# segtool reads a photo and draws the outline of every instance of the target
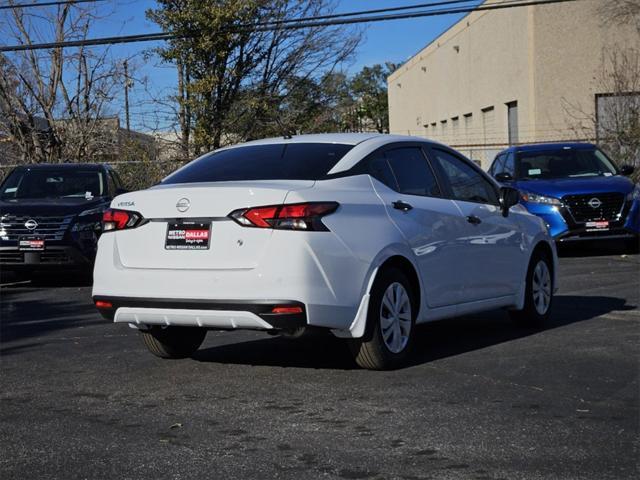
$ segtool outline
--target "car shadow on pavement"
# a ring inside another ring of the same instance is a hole
[[[43,337],[56,331],[104,323],[97,314],[95,308],[92,303],[80,299],[76,300],[56,299],[31,299],[22,297],[14,298],[14,294],[19,292],[23,294],[31,289],[22,288],[18,289],[3,288],[1,293],[2,297],[0,304],[0,356],[28,350],[24,345],[16,347],[13,342]]]
[[[590,257],[620,255],[634,255],[639,252],[630,248],[625,242],[617,240],[600,240],[598,241],[583,241],[557,245],[558,256],[562,258],[579,257]]]
[[[555,297],[553,314],[544,328],[524,328],[511,323],[507,311],[499,310],[420,325],[416,330],[415,348],[407,367],[428,363],[439,359],[458,355],[562,327],[575,323],[589,320],[614,311],[628,311],[638,307],[627,304],[625,299],[601,296],[560,296]],[[357,368],[349,353],[347,342],[330,336],[292,340],[278,337],[249,341],[202,349],[192,356],[196,361],[244,365],[347,370]]]

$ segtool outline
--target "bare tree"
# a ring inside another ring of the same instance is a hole
[[[93,49],[80,47],[71,49],[32,50],[0,56],[0,120],[18,147],[21,160],[27,162],[45,162],[78,161],[103,155],[113,148],[114,137],[105,124],[104,117],[108,112],[108,106],[121,90],[122,75],[121,66],[111,58],[109,48]],[[40,9],[35,14],[28,9],[15,8],[1,28],[4,36],[19,44],[33,44],[44,40],[60,42],[87,38],[91,25],[97,18],[91,9],[72,4],[65,4],[57,7]]]
[[[350,56],[359,40],[359,35],[342,27],[316,27],[297,30],[285,29],[279,21],[314,16],[331,12],[334,6],[333,0],[159,0],[157,9],[148,11],[147,15],[165,30],[176,34],[178,38],[170,41],[167,46],[158,51],[163,60],[177,66],[178,84],[176,99],[179,104],[178,117],[183,152],[197,153],[219,147],[224,142],[256,137],[279,124],[278,107],[292,90],[296,90],[313,76],[320,77]],[[263,28],[267,24],[274,28]]]
[[[599,7],[599,13],[605,24],[614,25],[634,25],[640,34],[640,0],[608,0]]]
[[[349,59],[353,54],[361,39],[361,32],[343,27],[316,27],[304,29],[286,29],[281,26],[263,34],[262,42],[264,46],[263,54],[244,91],[244,102],[249,104],[236,110],[241,114],[232,127],[243,139],[259,138],[266,132],[280,130],[280,134],[296,131],[299,125],[282,123],[278,106],[290,97],[305,91],[310,79],[317,79],[334,71],[336,67]],[[270,21],[310,18],[327,14],[335,8],[334,2],[325,0],[281,0],[273,3],[267,15]]]
[[[619,163],[628,163],[640,168],[640,51],[634,48],[613,48],[603,54],[602,66],[595,78],[595,108],[564,102],[565,113],[573,120],[573,129],[577,136],[584,138],[594,137]]]

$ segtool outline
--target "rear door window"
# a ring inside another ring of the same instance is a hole
[[[388,150],[385,152],[384,156],[389,166],[397,185],[397,190],[401,193],[412,195],[431,196],[440,196],[441,192],[434,174],[421,148],[417,147],[404,147]]]
[[[161,183],[166,184],[258,180],[317,180],[323,178],[353,146],[342,144],[320,143],[291,143],[284,144],[248,145],[210,153],[192,162],[165,178]]]

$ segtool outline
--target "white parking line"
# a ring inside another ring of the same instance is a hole
[[[0,288],[4,287],[17,285],[26,284],[32,282],[29,280],[25,280],[21,281],[5,283],[0,284]]]

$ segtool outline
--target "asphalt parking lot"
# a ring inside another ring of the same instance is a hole
[[[295,342],[251,332],[211,333],[193,360],[163,361],[148,353],[133,329],[104,322],[90,303],[90,287],[67,280],[63,286],[21,284],[1,288],[0,476],[3,480],[34,478],[123,478],[438,479],[637,479],[639,434],[640,256],[593,250],[561,258],[561,286],[550,323],[545,330],[516,329],[502,311],[427,325],[420,329],[418,350],[410,367],[389,373],[357,370],[342,342],[330,338]]]

